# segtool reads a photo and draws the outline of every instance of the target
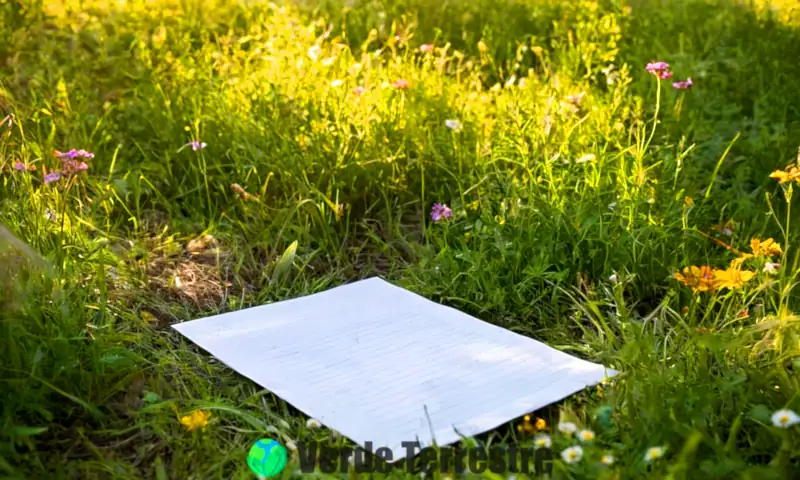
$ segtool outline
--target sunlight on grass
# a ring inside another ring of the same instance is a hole
[[[247,449],[265,434],[289,445],[308,438],[341,444],[346,440],[324,428],[312,428],[298,411],[217,363],[167,330],[176,322],[318,292],[353,279],[379,275],[412,291],[622,372],[614,380],[488,434],[480,441],[538,446],[554,451],[554,473],[572,478],[729,478],[740,472],[753,478],[791,478],[796,472],[798,325],[797,201],[800,121],[800,35],[796,2],[715,0],[384,1],[322,2],[315,9],[253,1],[116,1],[0,2],[0,226],[0,283],[14,286],[0,291],[2,432],[0,436],[0,473],[33,478],[186,478],[248,478]],[[43,272],[22,268],[22,252],[53,266]],[[295,453],[285,478],[297,468]]]

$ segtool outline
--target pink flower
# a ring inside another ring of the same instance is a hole
[[[688,77],[686,81],[681,81],[673,82],[673,87],[677,89],[687,89],[693,86],[692,78]]]
[[[410,87],[410,83],[406,80],[402,79],[397,79],[392,85],[393,88],[400,89],[407,89]]]
[[[21,162],[22,161],[17,160],[14,164],[14,169],[18,171],[26,171],[27,169],[26,165]]]
[[[660,79],[665,80],[671,78],[673,75],[674,74],[670,71],[663,71],[658,75]]]
[[[443,219],[447,219],[452,218],[453,214],[451,209],[447,205],[443,204],[435,203],[432,208],[431,213],[431,218],[434,222],[438,222]]]
[[[427,53],[433,51],[433,47],[434,48],[432,44],[424,44],[419,47],[420,52],[425,53]]]
[[[646,70],[651,73],[658,76],[663,72],[668,71],[670,67],[668,63],[661,61],[657,62],[651,62],[646,65]]]
[[[45,175],[43,179],[45,184],[48,184],[52,182],[57,181],[61,178],[61,173],[59,172],[52,172]]]
[[[363,86],[359,86],[355,88],[352,91],[353,94],[359,96],[363,94],[366,90]]]

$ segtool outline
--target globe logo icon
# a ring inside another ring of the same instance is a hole
[[[274,477],[283,471],[287,463],[287,452],[284,446],[275,440],[271,439],[259,439],[250,449],[247,460],[248,465],[253,472],[260,478]]]

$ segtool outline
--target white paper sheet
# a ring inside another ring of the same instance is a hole
[[[600,365],[577,359],[532,339],[482,321],[454,309],[436,303],[375,277],[308,296],[174,325],[175,329],[236,371],[360,445],[370,440],[374,447],[391,447],[396,461],[407,456],[401,442],[446,445],[493,429],[518,417],[559,400],[616,373]]]

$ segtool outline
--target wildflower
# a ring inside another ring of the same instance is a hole
[[[315,61],[318,59],[319,55],[321,52],[321,47],[317,45],[315,45],[308,49],[307,53],[308,57]]]
[[[615,283],[618,281],[618,277],[616,273],[614,273],[609,277],[609,281],[613,283]]]
[[[714,276],[717,288],[722,288],[735,289],[739,288],[750,280],[755,276],[755,272],[741,270],[736,267],[731,267],[725,270],[714,270]]]
[[[331,87],[335,88],[342,85],[344,82],[344,81],[340,79],[336,79],[331,82]]]
[[[61,173],[64,175],[71,175],[89,169],[88,165],[84,162],[73,159],[65,159],[63,162],[63,168]]]
[[[584,96],[585,96],[585,92],[581,92],[578,94],[574,94],[566,96],[565,100],[569,103],[573,105],[578,105],[581,101]]]
[[[306,423],[306,427],[310,429],[320,428],[321,427],[321,423],[317,420],[313,418],[309,418]]]
[[[590,442],[594,440],[596,435],[593,431],[589,430],[580,430],[577,435],[578,439],[582,441],[583,442]]]
[[[537,434],[533,440],[535,448],[550,448],[552,444],[551,438],[545,434]]]
[[[488,47],[482,40],[478,42],[477,46],[480,53],[485,53],[488,51]]]
[[[432,49],[434,48],[432,44],[424,44],[419,47],[420,52],[424,53],[428,53],[434,50]]]
[[[783,428],[788,428],[799,423],[800,423],[800,417],[794,411],[786,409],[775,411],[771,417],[773,425]]]
[[[609,466],[613,464],[615,461],[615,457],[610,454],[606,454],[602,456],[600,460],[602,464]]]
[[[751,249],[755,257],[771,257],[776,255],[780,255],[783,253],[779,243],[775,242],[773,238],[769,238],[763,241],[756,238],[751,239]]]
[[[770,262],[766,262],[763,268],[763,272],[765,273],[772,274],[776,272],[777,272],[780,267],[780,264]]]
[[[188,415],[184,416],[180,418],[180,423],[184,425],[189,431],[193,431],[199,429],[205,430],[208,424],[208,421],[211,415],[210,413],[199,410],[196,410]]]
[[[779,184],[784,184],[792,181],[796,181],[800,182],[800,170],[797,166],[792,166],[785,171],[777,170],[771,173],[769,177],[778,180]]]
[[[453,119],[447,119],[449,120],[445,120],[445,126],[450,129],[457,132],[461,130],[462,129],[462,125],[460,121]]]
[[[431,218],[434,222],[438,222],[443,219],[452,218],[453,214],[451,209],[444,204],[437,203],[433,205],[431,212]]]
[[[689,196],[685,196],[685,199],[684,199],[686,207],[691,207],[694,203],[693,199]]]
[[[196,151],[206,148],[207,144],[203,142],[197,141],[191,141],[190,144],[193,150]]]
[[[94,154],[85,150],[81,149],[81,150],[72,149],[67,152],[61,152],[57,150],[54,151],[54,155],[59,158],[63,160],[73,160],[79,158],[83,158],[90,159],[94,158]]]
[[[58,181],[61,177],[61,173],[59,172],[52,172],[45,175],[43,179],[45,184],[48,184],[52,182]]]
[[[693,86],[693,83],[691,78],[690,77],[686,79],[688,80],[683,81],[679,81],[673,82],[673,88],[680,89],[687,89]]]
[[[541,418],[537,418],[535,424],[536,429],[539,430],[544,430],[547,426],[547,424],[545,420]]]
[[[577,427],[574,423],[570,422],[560,422],[557,427],[560,432],[570,435],[576,432],[577,431]]]
[[[406,80],[402,79],[397,79],[392,85],[393,88],[398,89],[407,89],[410,87],[410,83]]]
[[[667,79],[671,76],[671,72],[669,72],[670,65],[668,63],[661,61],[658,62],[654,62],[648,63],[645,67],[647,71],[656,76],[662,79],[665,79],[665,74]]]
[[[359,86],[355,88],[352,91],[353,94],[358,96],[362,95],[365,91],[366,90],[363,86]]]
[[[680,273],[674,273],[674,278],[684,285],[692,288],[694,293],[712,291],[716,289],[715,278],[713,269],[708,265],[700,267],[694,266],[685,267],[682,274]]]
[[[564,450],[561,454],[562,459],[568,464],[572,464],[578,462],[582,458],[583,452],[582,447],[575,445]]]
[[[596,159],[596,155],[592,154],[586,154],[578,158],[575,162],[578,164],[594,161]]]
[[[729,220],[728,221],[720,222],[719,224],[712,226],[712,230],[716,231],[722,235],[729,236],[733,236],[735,224]]]
[[[26,165],[21,162],[22,161],[17,160],[14,164],[14,169],[18,171],[26,171],[27,169]]]
[[[658,446],[656,447],[652,447],[648,449],[645,455],[645,461],[650,462],[661,458],[664,454],[665,448]]]

